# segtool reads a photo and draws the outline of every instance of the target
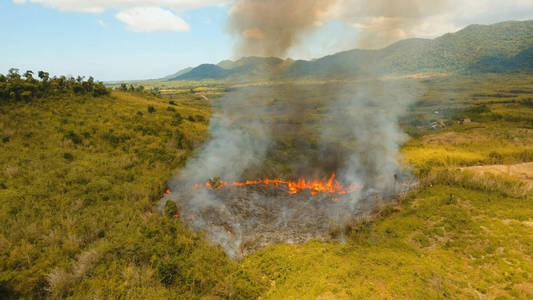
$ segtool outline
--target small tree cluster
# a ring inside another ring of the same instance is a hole
[[[155,87],[149,90],[145,89],[145,87],[141,85],[135,86],[132,84],[128,85],[125,83],[121,83],[120,86],[116,87],[115,89],[123,92],[138,93],[146,93],[151,94],[155,96],[161,96],[161,92],[159,88]]]
[[[21,100],[28,101],[49,96],[63,94],[71,94],[90,95],[97,97],[109,94],[109,91],[102,82],[95,82],[94,77],[89,77],[86,81],[84,77],[79,76],[76,78],[63,76],[50,78],[49,72],[39,71],[37,75],[39,79],[34,78],[34,72],[30,70],[27,71],[21,76],[18,69],[13,68],[9,70],[7,75],[0,74],[0,102],[11,100]]]

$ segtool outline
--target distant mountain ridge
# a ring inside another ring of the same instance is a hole
[[[248,57],[235,61],[225,60],[216,65],[208,64],[185,70],[172,76],[164,78],[170,81],[181,80],[229,79],[236,80],[272,79],[268,77],[280,79],[323,78],[341,79],[375,75],[404,74],[427,72],[533,72],[533,20],[528,21],[511,21],[488,25],[471,25],[455,33],[449,33],[434,39],[424,39],[416,38],[399,41],[383,49],[373,50],[356,49],[338,53],[309,61],[274,58]]]

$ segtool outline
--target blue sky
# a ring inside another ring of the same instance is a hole
[[[126,29],[124,24],[115,18],[116,10],[107,10],[100,14],[56,10],[44,7],[39,4],[28,3],[21,5],[3,0],[0,3],[0,37],[3,45],[0,49],[0,73],[6,73],[9,68],[14,67],[21,69],[47,70],[53,74],[93,75],[100,80],[114,80],[158,78],[175,72],[182,68],[208,62],[213,63],[232,57],[233,37],[227,33],[225,22],[227,15],[227,7],[212,7],[193,10],[183,13],[182,17],[190,26],[190,32],[135,32]]]
[[[15,67],[21,70],[45,70],[54,75],[93,76],[99,80],[125,80],[158,78],[174,73],[183,68],[204,63],[217,63],[222,60],[236,58],[234,52],[236,37],[231,34],[227,25],[233,3],[237,1],[259,1],[255,0],[0,0],[0,38],[2,42],[0,49],[0,73],[6,73],[9,68]],[[427,14],[414,20],[407,16],[390,17],[387,12],[373,11],[361,12],[361,3],[374,0],[334,0],[339,3],[302,38],[302,42],[297,44],[288,51],[287,57],[308,59],[358,47],[365,47],[360,42],[363,36],[377,37],[368,47],[378,48],[399,39],[411,37],[434,37],[450,31],[455,31],[471,23],[488,24],[511,19],[533,19],[533,0],[482,0],[470,1],[448,0],[451,4],[436,13],[428,10]],[[390,32],[383,31],[384,25],[392,21],[398,24],[391,38]],[[422,0],[412,0],[424,9]],[[376,0],[383,3],[396,0]]]

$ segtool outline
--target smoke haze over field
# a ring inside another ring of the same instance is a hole
[[[237,88],[215,101],[215,112],[210,123],[210,139],[206,144],[170,184],[173,194],[169,197],[177,202],[182,211],[182,219],[193,228],[206,231],[212,242],[222,245],[230,256],[237,257],[270,244],[281,242],[291,243],[326,237],[333,228],[342,226],[358,216],[366,215],[407,189],[408,174],[399,162],[399,148],[406,139],[398,124],[398,120],[417,96],[418,89],[414,81],[386,81],[374,80],[355,85],[343,83],[298,86],[290,83],[260,87]],[[240,38],[238,48],[239,53],[281,57],[317,24],[325,20],[329,15],[338,13],[338,5],[367,5],[364,9],[352,10],[353,15],[343,12],[346,20],[378,14],[394,17],[415,19],[425,14],[423,7],[417,0],[409,1],[406,6],[400,6],[389,1],[367,1],[239,0],[232,9],[231,27]],[[303,192],[292,194],[280,185],[232,186],[232,182],[262,179],[264,174],[286,182],[302,176],[308,179],[328,178],[333,171],[340,185],[350,186],[348,194],[309,193]],[[391,33],[401,29],[396,25],[404,23],[400,21],[384,24]],[[220,190],[212,187],[220,183],[217,177],[230,184]],[[264,75],[266,80],[276,77],[267,70]],[[210,188],[204,184],[211,180]]]

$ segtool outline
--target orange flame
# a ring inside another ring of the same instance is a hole
[[[287,186],[289,190],[289,194],[295,194],[308,189],[312,195],[317,195],[320,193],[324,193],[341,195],[345,195],[353,192],[358,189],[362,189],[362,186],[357,187],[352,185],[346,187],[336,180],[335,179],[335,174],[333,173],[328,181],[312,180],[308,180],[304,178],[301,178],[296,181],[287,181],[276,179],[268,179],[252,181],[238,182],[233,182],[230,186],[241,187],[252,185],[263,185],[268,186],[273,183],[277,186],[283,184]],[[229,183],[222,180],[218,182],[217,187],[212,189],[221,189],[230,185]],[[195,190],[203,187],[212,188],[211,183],[207,182],[208,183],[194,185],[192,189]],[[337,202],[339,198],[333,198],[332,201]]]

